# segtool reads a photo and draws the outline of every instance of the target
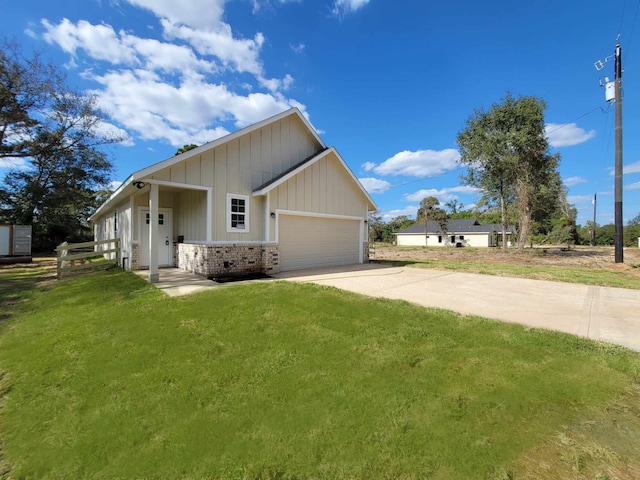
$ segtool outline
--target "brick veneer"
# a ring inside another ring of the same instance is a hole
[[[270,274],[279,272],[279,245],[274,243],[264,244],[260,243],[242,244],[215,244],[209,245],[180,243],[178,247],[178,260],[177,265],[180,269],[206,276],[218,276],[232,274],[242,274],[258,272]]]

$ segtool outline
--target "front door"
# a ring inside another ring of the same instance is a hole
[[[158,216],[158,266],[173,266],[172,251],[172,210],[160,208]],[[140,264],[143,267],[149,267],[149,234],[150,212],[148,208],[146,209],[141,209],[139,218],[140,222],[140,253],[141,251]]]

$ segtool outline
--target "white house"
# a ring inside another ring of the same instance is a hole
[[[444,246],[451,245],[455,246],[488,247],[498,246],[501,240],[502,226],[498,224],[480,224],[476,219],[463,219],[461,220],[449,220],[446,233],[442,232],[439,224],[434,221],[427,222],[427,230],[425,234],[425,223],[415,224],[395,233],[397,246]],[[507,230],[508,239],[513,233],[513,227],[509,226]]]
[[[133,173],[92,216],[96,240],[120,238],[123,258],[127,267],[133,269],[149,269],[149,280],[155,283],[159,278],[158,267],[173,266],[207,276],[214,276],[262,271],[266,273],[314,267],[360,263],[368,260],[367,225],[368,212],[376,210],[376,205],[333,146],[328,148],[298,109],[294,108],[221,138]]]

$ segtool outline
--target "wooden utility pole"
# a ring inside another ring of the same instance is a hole
[[[615,221],[615,263],[623,263],[623,238],[622,191],[622,179],[623,169],[622,160],[623,156],[622,151],[622,61],[621,45],[617,42],[615,53],[615,131],[615,183],[614,187],[615,207],[614,213]]]
[[[597,195],[598,194],[594,193],[593,204],[593,222],[592,229],[591,242],[591,246],[595,246],[596,244],[596,213],[597,199]]]

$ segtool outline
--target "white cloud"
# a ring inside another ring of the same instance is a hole
[[[226,85],[209,83],[196,79],[186,79],[177,86],[166,83],[159,77],[151,72],[139,70],[109,72],[102,76],[93,76],[92,79],[100,83],[104,89],[91,91],[97,98],[102,108],[111,113],[112,117],[126,128],[135,131],[142,139],[149,140],[162,139],[175,146],[181,146],[186,143],[206,143],[230,132],[222,127],[208,128],[207,126],[223,120],[233,119],[236,127],[243,127],[283,111],[293,106],[301,106],[297,102],[289,101],[280,96],[261,93],[251,93],[246,96],[239,95],[227,89]]]
[[[93,132],[99,136],[107,138],[116,139],[120,139],[120,144],[124,146],[131,146],[135,145],[134,141],[128,132],[110,123],[106,122],[100,122],[93,128]]]
[[[572,177],[564,178],[563,183],[568,187],[574,186],[581,183],[585,183],[588,181],[584,178],[579,176],[574,176]]]
[[[107,185],[107,188],[111,190],[115,190],[121,186],[123,182],[121,181],[114,180]]]
[[[231,27],[227,24],[221,23],[219,30],[199,30],[186,25],[176,24],[164,18],[161,21],[165,37],[170,40],[183,40],[188,42],[202,55],[211,55],[220,59],[224,65],[238,72],[247,72],[258,76],[263,74],[263,67],[259,58],[260,50],[264,42],[264,37],[262,33],[258,32],[253,39],[237,39],[233,37]]]
[[[381,212],[381,216],[383,220],[387,221],[391,220],[396,217],[399,216],[415,217],[419,208],[419,205],[412,205],[406,207],[402,209],[397,209],[386,211]]]
[[[625,174],[640,173],[640,161],[636,162],[628,165],[623,166],[623,173]],[[612,174],[614,173],[612,169]]]
[[[25,160],[21,158],[0,158],[0,168],[10,168],[23,169],[28,167]]]
[[[164,18],[175,24],[189,25],[196,28],[206,30],[213,30],[219,28],[223,22],[221,21],[224,11],[224,5],[227,0],[181,0],[179,3],[174,0],[126,0],[132,5],[146,9],[150,11],[160,18]]]
[[[584,204],[591,204],[593,200],[593,196],[591,195],[576,195],[574,196],[567,196],[567,202],[570,204],[579,204],[577,205]]]
[[[144,39],[121,31],[117,34],[111,26],[105,25],[93,25],[83,20],[75,24],[64,18],[59,24],[54,25],[46,20],[41,20],[45,30],[44,38],[47,42],[56,44],[75,58],[80,50],[85,51],[92,59],[104,61],[117,65],[132,67],[144,67],[149,70],[170,72],[175,71],[189,73],[194,71],[207,72],[213,72],[217,70],[215,63],[197,58],[193,51],[189,47],[160,42],[154,39]]]
[[[561,124],[549,123],[545,125],[545,131],[550,145],[555,148],[576,145],[583,143],[596,136],[596,131],[594,130],[587,131],[579,127],[575,123]]]
[[[332,11],[336,15],[343,15],[354,12],[358,10],[368,4],[370,0],[335,0]]]
[[[408,151],[403,151],[396,154],[373,169],[377,173],[381,175],[400,175],[420,177],[421,178],[441,174],[447,171],[455,169],[460,156],[459,152],[454,149],[446,149],[439,151],[430,150]]]
[[[445,188],[439,190],[435,189],[422,189],[412,194],[405,194],[405,198],[409,201],[420,201],[426,197],[433,196],[437,198],[442,203],[444,203],[459,198],[457,194],[478,194],[480,190],[474,187],[464,185],[466,186],[460,186]]]
[[[375,169],[376,164],[372,162],[367,162],[363,164],[362,163],[362,168],[366,171],[371,171],[374,167]]]
[[[308,118],[305,106],[283,95],[295,81],[289,73],[280,79],[267,77],[260,59],[260,50],[265,38],[259,32],[251,39],[234,38],[229,24],[222,22],[225,0],[186,0],[178,4],[170,0],[126,0],[133,5],[149,10],[158,17],[167,41],[139,37],[105,24],[97,25],[81,20],[76,23],[64,19],[55,25],[43,19],[44,37],[49,43],[56,44],[72,56],[72,62],[83,64],[81,54],[88,56],[91,67],[80,74],[99,86],[88,92],[96,96],[101,108],[108,112],[117,125],[103,125],[99,127],[125,138],[125,145],[133,145],[133,138],[123,128],[145,140],[162,140],[176,147],[191,143],[202,144],[229,133],[226,127],[229,122],[238,129],[295,106]],[[248,84],[245,75],[236,82],[227,80],[230,72],[254,75],[254,85]],[[96,60],[109,64],[106,69],[93,69]],[[266,90],[260,93],[256,87]]]
[[[298,45],[289,44],[290,48],[294,53],[298,54],[302,54],[304,51],[306,47],[305,44],[301,43],[296,44]]]
[[[636,182],[636,183],[631,184],[625,187],[628,190],[640,190],[640,182]]]
[[[374,178],[358,178],[360,182],[369,193],[383,193],[391,187],[391,184],[387,181]]]
[[[78,49],[84,49],[93,59],[105,61],[115,64],[136,65],[138,61],[135,50],[121,42],[113,28],[108,25],[93,25],[84,20],[80,20],[76,25],[69,20],[65,18],[57,25],[53,25],[45,19],[41,21],[46,31],[43,38],[48,42],[58,44],[65,52],[75,56]]]

